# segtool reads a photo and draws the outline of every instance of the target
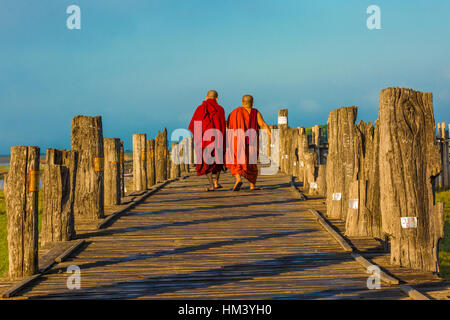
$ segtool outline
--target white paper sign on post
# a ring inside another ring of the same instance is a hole
[[[349,208],[352,209],[358,209],[358,199],[349,199]]]
[[[278,117],[278,125],[287,124],[287,117],[285,116],[282,116]]]
[[[401,217],[401,224],[402,228],[417,228],[417,217]]]
[[[311,182],[310,184],[310,188],[313,189],[317,189],[318,187],[316,182]]]
[[[305,162],[301,161],[299,163],[301,167],[304,167],[304,163]]]
[[[332,196],[332,200],[339,201],[341,200],[341,193],[333,193]]]

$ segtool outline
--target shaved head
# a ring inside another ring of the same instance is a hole
[[[207,98],[212,99],[216,99],[218,98],[218,94],[217,91],[213,90],[209,90],[211,91],[208,91],[207,96]]]
[[[253,97],[250,95],[244,95],[242,99],[242,104],[246,106],[252,106],[253,104]]]

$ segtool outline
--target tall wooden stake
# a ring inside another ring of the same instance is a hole
[[[35,274],[38,270],[38,203],[39,181],[39,165],[40,149],[37,147],[19,147],[13,146],[11,150],[10,168],[5,183],[5,197],[8,226],[9,275],[11,279],[18,279]]]
[[[102,130],[102,120],[100,116],[93,117],[85,116],[77,116],[72,119],[71,145],[73,150],[78,152],[78,162],[75,193],[74,208],[74,212],[75,220],[79,219],[96,220],[104,217],[104,181],[103,177],[104,165],[103,135]]]

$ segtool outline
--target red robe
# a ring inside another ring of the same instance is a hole
[[[201,163],[196,165],[197,175],[200,176],[209,173],[216,173],[223,170],[223,164],[226,126],[225,113],[223,108],[219,105],[215,99],[207,99],[199,106],[197,108],[193,116],[189,125],[189,129],[193,135],[194,145],[199,151],[201,146],[202,154],[197,156],[197,159],[201,158]],[[203,136],[208,129],[215,129],[219,130],[223,138],[222,143],[214,137],[208,141],[203,141]],[[215,146],[215,150],[211,152],[215,159],[213,164],[204,163],[203,152],[207,147],[211,148]],[[201,121],[201,135],[194,131],[194,121]],[[214,151],[218,151],[222,156],[222,161],[218,161]]]
[[[251,109],[250,114],[244,107],[238,107],[229,115],[228,122],[228,126],[229,132],[227,136],[228,144],[233,143],[233,147],[227,145],[227,162],[226,166],[230,169],[233,175],[239,174],[255,185],[258,173],[257,160],[259,145],[259,126],[257,120],[258,110],[253,108]],[[244,136],[238,134],[238,129],[243,130],[240,132],[252,132],[248,129],[254,129],[253,134],[246,136],[244,141]],[[241,143],[244,144],[245,153],[239,151],[239,147]]]

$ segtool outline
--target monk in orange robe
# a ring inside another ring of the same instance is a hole
[[[220,172],[224,169],[223,162],[223,157],[225,153],[224,140],[226,129],[226,122],[224,108],[218,104],[218,93],[214,90],[210,90],[207,94],[206,98],[201,105],[197,107],[189,125],[189,129],[193,135],[195,148],[199,153],[198,157],[200,162],[196,164],[197,176],[206,175],[211,185],[204,190],[208,191],[213,191],[222,187],[219,183]],[[213,155],[212,163],[206,163],[203,157],[203,149],[210,151],[206,153]],[[204,138],[212,129],[216,132],[209,140]],[[196,122],[198,126],[198,132],[196,129]],[[215,173],[215,179],[212,178]]]
[[[253,108],[253,97],[250,95],[244,95],[242,99],[242,106],[232,111],[228,118],[228,123],[227,140],[226,167],[230,169],[236,180],[233,191],[239,191],[242,185],[242,176],[249,181],[251,190],[259,190],[256,186],[256,182],[258,174],[257,160],[259,145],[259,130],[262,129],[266,130],[271,140],[272,138],[271,133],[261,114],[257,109]]]

